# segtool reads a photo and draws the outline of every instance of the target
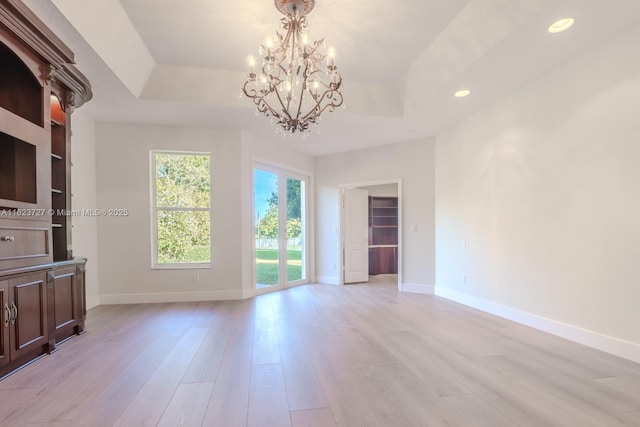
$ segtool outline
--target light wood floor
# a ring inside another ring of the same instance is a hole
[[[629,362],[432,296],[397,293],[395,284],[377,282],[350,286],[308,285],[243,301],[221,302],[102,306],[89,311],[87,333],[63,344],[57,351],[0,382],[0,426],[224,426],[495,426],[640,426],[640,365]]]

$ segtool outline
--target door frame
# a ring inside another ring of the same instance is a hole
[[[397,287],[400,292],[402,290],[403,274],[403,225],[402,178],[396,178],[394,179],[385,179],[369,181],[340,184],[338,186],[338,204],[339,208],[337,233],[338,231],[337,265],[340,266],[339,277],[339,285],[344,285],[344,256],[343,251],[345,243],[344,233],[345,223],[343,201],[343,189],[348,188],[356,188],[374,186],[379,185],[396,184],[398,191],[398,260]]]

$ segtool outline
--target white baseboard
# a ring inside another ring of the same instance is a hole
[[[86,301],[86,309],[88,310],[92,308],[96,307],[100,305],[100,296],[95,296],[93,297],[88,297]]]
[[[400,291],[403,292],[423,294],[433,295],[435,292],[435,286],[433,285],[422,284],[408,283],[402,283],[400,286]]]
[[[557,321],[499,304],[480,298],[438,286],[435,289],[435,295],[463,304],[527,326],[603,351],[635,362],[640,363],[640,345]]]
[[[105,305],[122,304],[157,303],[180,302],[203,301],[232,300],[238,300],[244,297],[242,290],[230,290],[228,291],[185,292],[150,293],[118,294],[100,295],[99,300],[100,304]]]
[[[338,285],[340,284],[339,277],[337,276],[318,276],[316,277],[316,281],[317,283],[326,284]]]

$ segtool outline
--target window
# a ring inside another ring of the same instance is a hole
[[[211,235],[210,231],[211,213],[210,157],[209,153],[151,151],[152,250],[152,268],[187,268],[211,266]]]

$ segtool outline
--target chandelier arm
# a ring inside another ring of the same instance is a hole
[[[265,113],[268,110],[260,105],[264,104],[271,109],[268,105],[264,100],[263,96],[259,95],[255,88],[251,88],[250,90],[247,90],[246,85],[251,82],[248,80],[245,84],[242,89],[245,95],[252,100],[252,101],[256,106],[259,112]]]
[[[340,101],[338,104],[335,104],[331,103],[326,105],[317,111],[317,116],[320,116],[325,110],[329,109],[329,112],[333,112],[335,109],[336,108],[342,105],[343,102],[342,95]]]
[[[319,100],[315,100],[316,104],[316,108],[309,113],[309,114],[315,110],[318,110],[318,116],[325,110],[330,107],[332,112],[336,108],[341,106],[343,102],[343,96],[339,91],[335,90],[328,90],[323,93]],[[321,107],[322,101],[326,98],[330,99],[331,101],[323,107]],[[339,95],[339,102],[333,102],[333,96]]]
[[[251,88],[248,92],[247,87],[247,86],[250,82],[250,80],[247,80],[244,85],[243,84],[242,90],[245,95],[246,96],[250,98],[254,98],[257,96],[257,92],[255,88]]]
[[[302,108],[302,104],[304,97],[304,92],[306,84],[306,78],[304,78],[304,82],[300,91],[297,113],[296,114],[296,118],[299,119],[300,117],[301,112]]]
[[[277,117],[279,117],[279,115],[265,100],[263,95],[259,95],[258,91],[254,87],[247,91],[247,86],[252,80],[248,80],[243,86],[242,90],[246,96],[250,98],[256,106],[259,112],[264,113],[270,112],[272,114]]]
[[[257,103],[258,109],[258,111],[263,113],[267,113],[267,111],[273,115],[274,117],[278,118],[281,116],[262,98],[260,98],[258,105]]]
[[[290,42],[291,44],[290,49],[290,53],[291,57],[289,61],[288,67],[289,67],[287,75],[288,79],[288,87],[284,88],[288,91],[287,97],[287,101],[286,110],[291,118],[289,111],[293,97],[292,96],[292,91],[294,90],[293,79],[296,50],[296,42],[299,37],[300,33],[299,25],[298,24],[299,20],[295,19],[293,27],[291,32],[290,30],[291,37]],[[299,108],[296,117],[299,116]],[[285,55],[283,59],[287,56]]]
[[[290,120],[291,120],[291,116],[287,108],[285,108],[284,104],[280,95],[280,91],[276,90],[274,91],[277,96],[277,98],[282,108],[282,111],[286,117]],[[280,115],[277,116],[280,117]]]
[[[312,117],[314,117],[314,123],[315,121],[315,117],[317,117],[319,113],[317,114],[313,114],[320,110],[320,103],[315,95],[311,92],[310,88],[307,88],[307,90],[311,96],[311,97],[315,103],[315,107],[310,110],[301,120],[306,122],[308,120]]]
[[[254,97],[253,101],[257,108],[258,112],[265,113],[267,116],[268,114],[266,113],[270,113],[277,117],[278,117],[278,113],[261,97]]]

